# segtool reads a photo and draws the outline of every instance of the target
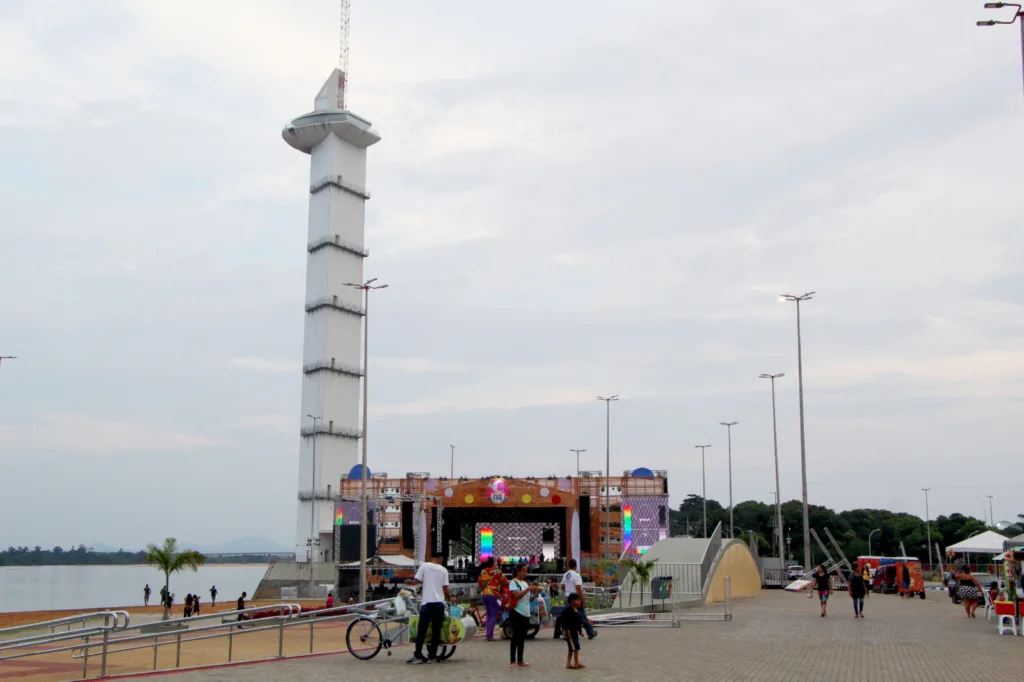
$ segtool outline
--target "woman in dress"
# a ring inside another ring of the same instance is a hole
[[[969,566],[963,565],[956,576],[958,583],[957,589],[959,598],[963,601],[967,617],[971,618],[975,618],[975,612],[978,607],[979,603],[983,598],[982,589],[976,577],[971,574]]]
[[[812,576],[814,587],[817,592],[821,609],[821,617],[827,617],[827,605],[831,589],[829,576],[822,565],[818,564],[817,570]]]
[[[524,662],[524,652],[526,635],[530,622],[530,604],[532,596],[540,591],[541,587],[529,584],[526,580],[528,569],[528,565],[524,562],[516,567],[513,580],[508,584],[512,599],[516,604],[509,614],[509,618],[511,622],[512,636],[510,647],[510,667],[526,668],[531,666]]]
[[[503,587],[509,582],[497,566],[494,557],[489,557],[484,563],[478,582],[481,594],[481,599],[485,607],[486,615],[486,641],[494,641],[494,629],[498,622],[501,614],[500,597]]]

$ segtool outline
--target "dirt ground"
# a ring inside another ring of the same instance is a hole
[[[0,613],[0,628],[4,628],[57,619],[88,613],[109,610],[118,610],[127,611],[130,615],[145,614],[161,614],[163,609],[159,606],[151,605],[146,607],[140,605],[99,607],[88,609],[61,610]],[[235,610],[235,601],[218,602],[214,608],[207,602],[201,603],[201,615],[218,612]],[[247,606],[261,606],[279,603],[286,600],[247,602]],[[173,608],[173,617],[179,618],[183,616],[183,604],[177,602]],[[307,605],[321,604],[320,600],[288,600],[286,601]]]

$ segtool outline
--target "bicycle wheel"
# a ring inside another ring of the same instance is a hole
[[[361,660],[370,660],[378,654],[383,645],[384,637],[378,623],[373,619],[366,617],[360,617],[350,623],[346,633],[346,642],[349,652],[355,657]]]
[[[437,657],[440,660],[446,660],[450,658],[455,652],[456,646],[441,645],[438,650]]]

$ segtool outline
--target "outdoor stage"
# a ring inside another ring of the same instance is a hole
[[[447,559],[465,558],[477,563],[491,555],[504,562],[534,557],[563,564],[569,558],[577,558],[583,574],[596,579],[601,559],[616,561],[626,553],[639,554],[669,534],[667,472],[640,468],[609,479],[586,471],[577,477],[515,477],[493,476],[477,479],[432,477],[427,473],[409,473],[403,478],[390,478],[385,474],[372,474],[366,485],[371,526],[368,550],[376,565],[393,565],[395,570],[380,577],[396,577],[401,568],[420,562],[431,552],[440,551]],[[343,565],[359,558],[358,531],[360,520],[360,478],[345,478],[340,481],[340,500],[336,505],[335,555]]]

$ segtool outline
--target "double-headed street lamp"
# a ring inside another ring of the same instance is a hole
[[[984,20],[976,22],[978,26],[1010,25],[1020,19],[1021,31],[1022,65],[1024,67],[1024,11],[1022,11],[1022,5],[1014,3],[994,2],[984,3],[985,9],[993,9],[1014,8],[1014,15],[1008,21],[996,20]]]
[[[758,376],[763,379],[771,379],[773,426],[773,442],[775,469],[775,475],[776,489],[775,493],[778,541],[778,551],[780,562],[783,558],[783,529],[781,509],[780,481],[779,468],[776,412],[775,379],[785,377],[784,373],[771,374],[769,373],[763,373]]]
[[[570,451],[576,453],[577,465],[577,477],[580,473],[580,453],[586,452],[586,449],[570,449]]]
[[[733,505],[732,482],[731,449],[731,427],[739,424],[735,422],[722,422],[719,424],[727,427],[728,439],[728,469],[729,491],[729,504],[730,538],[735,538],[735,534],[733,520]]]
[[[606,512],[605,519],[605,533],[609,544],[611,544],[611,520],[610,497],[610,471],[610,403],[619,400],[618,394],[606,397],[598,396],[597,399],[606,403],[606,459],[605,482],[605,494],[606,492],[605,507]],[[601,558],[605,558],[602,549]]]
[[[360,588],[359,603],[365,603],[367,590],[367,539],[368,535],[367,514],[367,436],[368,414],[368,311],[370,291],[380,289],[387,288],[388,284],[374,285],[378,278],[373,278],[362,284],[352,283],[345,283],[346,286],[358,289],[364,292],[364,335],[363,348],[364,352],[363,365],[363,402],[361,484],[360,488],[361,508],[360,533]]]
[[[695,448],[701,449],[702,467],[702,491],[703,513],[703,537],[708,538],[707,529],[707,507],[706,488],[705,465],[705,451],[707,447],[712,447],[709,443],[708,445],[695,445]]]
[[[811,569],[811,553],[808,500],[806,459],[804,409],[802,371],[802,353],[800,303],[811,299],[815,292],[812,291],[799,296],[784,294],[780,296],[780,301],[796,302],[798,369],[799,418],[801,462],[803,517],[803,529],[805,569]]]
[[[930,537],[930,514],[928,500],[928,493],[931,488],[922,488],[922,490],[925,494],[926,512],[926,528],[928,547],[929,566],[932,564],[932,545]]]

